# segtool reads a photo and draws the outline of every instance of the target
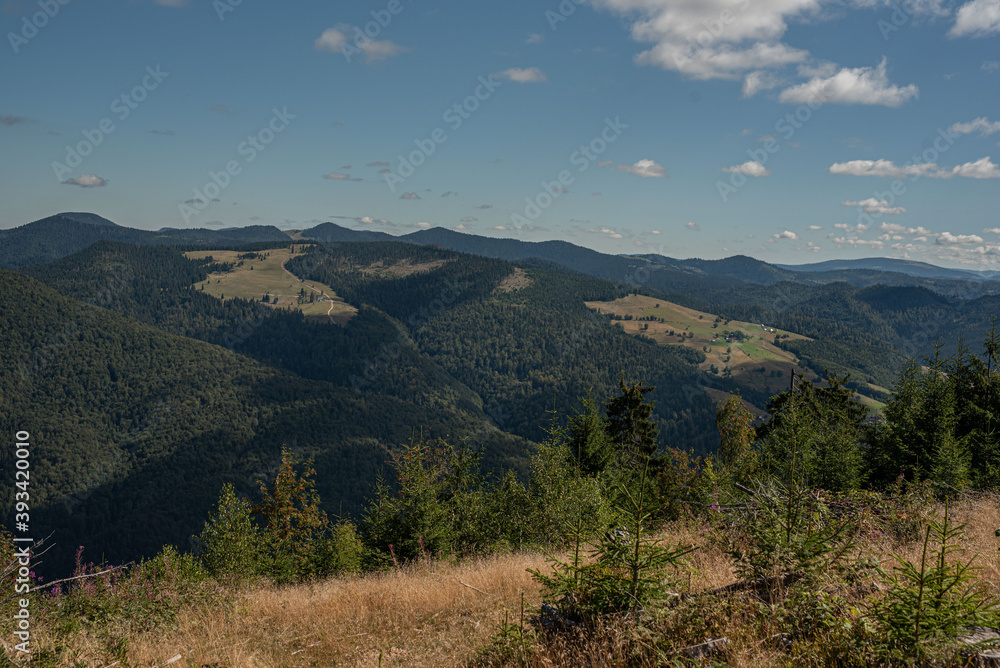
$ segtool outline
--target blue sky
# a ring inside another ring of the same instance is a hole
[[[284,229],[308,227],[325,221],[398,234],[433,226],[528,240],[562,239],[607,252],[715,258],[742,253],[773,262],[798,263],[845,257],[894,256],[971,268],[1000,268],[1000,0],[543,0],[484,3],[384,0],[353,2],[153,1],[7,0],[0,5],[4,42],[0,47],[0,180],[4,200],[0,228],[14,227],[62,211],[90,211],[138,229],[274,224]]]

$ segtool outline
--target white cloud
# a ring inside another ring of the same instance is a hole
[[[656,235],[662,234],[661,233],[661,231],[659,230],[651,230],[651,234]],[[1000,234],[1000,230],[999,228],[997,233]]]
[[[867,225],[860,223],[856,226],[852,228],[849,224],[843,223],[837,223],[832,226],[836,229],[842,230],[847,233],[854,233],[867,231],[869,229]]]
[[[853,235],[852,237],[841,237],[832,239],[837,245],[864,246],[880,249],[884,247],[884,242],[880,240],[865,240]]]
[[[531,67],[529,68],[510,68],[499,73],[495,76],[517,83],[526,83],[543,82],[547,81],[546,75],[537,67]]]
[[[322,176],[322,178],[330,180],[350,180],[350,175],[342,173],[329,173]]]
[[[818,225],[809,225],[806,229],[810,231],[818,231],[823,229],[823,227]]]
[[[794,240],[798,240],[797,234],[789,230],[785,230],[781,232],[773,235],[773,239],[781,240],[783,239]]]
[[[345,46],[349,43],[347,34],[343,30],[336,28],[329,28],[322,33],[320,37],[315,40],[314,44],[314,48],[318,50],[336,52],[341,52]],[[338,27],[348,28],[348,26],[340,26]]]
[[[699,231],[701,230],[701,226],[694,222],[690,221],[686,223],[685,223],[684,227],[691,230],[695,231]]]
[[[388,40],[376,41],[372,40],[361,44],[360,49],[365,54],[367,63],[384,60],[388,58],[412,50],[407,47],[400,46]]]
[[[356,34],[354,27],[347,24],[338,24],[334,27],[326,29],[313,43],[316,50],[342,53],[349,58],[353,53],[364,53],[367,63],[384,60],[388,58],[410,50],[409,48],[401,46],[387,40],[373,40],[368,37],[351,39],[350,34]]]
[[[917,235],[925,238],[929,235],[935,234],[922,226],[914,228],[904,226],[897,223],[890,223],[882,222],[879,227],[880,230],[891,235]]]
[[[788,46],[780,41],[787,29],[787,20],[813,14],[820,6],[822,0],[770,0],[766,2],[735,3],[731,0],[593,0],[596,8],[610,10],[634,18],[631,29],[633,40],[653,45],[635,57],[636,62],[675,71],[695,79],[739,79],[742,74],[802,62],[809,57],[808,52]]]
[[[934,246],[927,249],[927,253],[937,259],[961,264],[982,266],[989,265],[994,269],[1000,262],[1000,244],[986,244],[973,247],[951,246]]]
[[[583,230],[588,233],[597,234],[602,234],[606,235],[611,238],[616,239],[622,239],[624,235],[613,229],[606,226],[602,226],[597,229],[591,228]]]
[[[631,165],[618,165],[615,169],[618,171],[627,173],[644,178],[662,178],[666,177],[666,168],[652,160],[646,159],[642,159]]]
[[[781,80],[771,72],[760,70],[750,72],[745,76],[742,88],[742,97],[747,98],[752,97],[758,92],[775,88],[781,85]]]
[[[891,161],[883,159],[875,160],[856,160],[843,163],[834,163],[829,169],[830,174],[895,178],[924,177],[943,179],[959,177],[982,179],[993,178],[1000,178],[1000,168],[987,156],[975,161],[955,166],[950,169],[938,167],[937,163],[925,163],[897,166]]]
[[[901,87],[888,82],[886,67],[886,61],[884,57],[877,67],[842,68],[836,73],[825,76],[821,74],[814,76],[810,81],[785,89],[779,96],[779,101],[786,103],[831,103],[877,105],[897,107],[918,95],[918,86],[911,84]]]
[[[890,206],[887,200],[882,200],[872,197],[858,201],[847,200],[840,203],[844,206],[855,207],[861,207],[865,213],[873,214],[892,215],[898,215],[908,212],[904,207],[896,207]]]
[[[417,222],[415,223],[414,224],[414,228],[415,227],[423,229],[427,229],[432,227],[432,224],[428,222]]]
[[[740,165],[733,166],[721,169],[722,172],[742,174],[759,178],[768,176],[773,173],[764,167],[759,161],[748,161]]]
[[[995,227],[993,228],[987,228],[983,230],[983,233],[987,233],[1000,235],[1000,227]]]
[[[973,0],[960,7],[957,13],[955,23],[948,33],[948,37],[960,37],[964,36],[981,37],[1000,32],[1000,0]]]
[[[544,38],[544,35],[539,33],[529,33],[525,41],[526,43],[531,44],[537,44],[543,42]]]
[[[991,161],[989,155],[976,161],[967,163],[957,166],[952,169],[952,174],[956,176],[979,179],[1000,178],[1000,167]]]
[[[972,121],[965,123],[954,123],[948,131],[955,134],[970,134],[974,132],[979,132],[980,136],[987,136],[1000,131],[1000,121],[991,122],[985,117],[978,117]]]
[[[464,217],[460,219],[463,222],[477,222],[479,218],[471,217]]]
[[[954,235],[948,232],[943,232],[935,239],[935,244],[948,246],[955,245],[980,244],[984,243],[984,239],[977,235]]]
[[[927,163],[898,166],[891,161],[883,159],[873,160],[855,160],[842,163],[834,163],[829,169],[830,174],[899,178],[915,176],[932,176],[939,171],[936,163]]]
[[[86,188],[99,187],[103,187],[107,185],[107,180],[94,174],[84,174],[82,176],[65,180],[61,184],[71,185],[75,185]]]
[[[1000,61],[984,61],[981,65],[980,70],[989,73],[1000,70]]]

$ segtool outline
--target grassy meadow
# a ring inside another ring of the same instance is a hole
[[[227,299],[241,298],[261,301],[265,295],[269,295],[268,303],[271,307],[302,311],[307,317],[343,325],[357,312],[356,308],[348,304],[328,286],[314,281],[302,281],[286,270],[284,266],[287,261],[304,253],[305,246],[295,246],[295,251],[285,248],[262,251],[249,258],[247,253],[221,250],[185,252],[187,258],[200,259],[211,257],[215,262],[235,264],[233,271],[211,274],[206,281],[196,284],[195,288],[217,297]]]

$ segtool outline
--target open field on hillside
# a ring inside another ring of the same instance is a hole
[[[792,368],[812,381],[818,380],[815,374],[801,367],[796,356],[777,347],[774,343],[776,336],[791,339],[803,339],[808,338],[791,332],[772,328],[766,324],[726,320],[715,315],[688,308],[656,298],[639,295],[629,295],[612,302],[587,302],[587,306],[600,312],[617,316],[631,316],[631,320],[619,320],[625,331],[646,336],[663,345],[684,345],[703,352],[707,358],[700,368],[711,373],[714,366],[720,376],[725,374],[727,367],[735,381],[741,385],[772,393],[787,389]],[[742,333],[743,339],[723,336],[725,331]]]
[[[196,284],[196,288],[214,296],[229,299],[238,298],[262,300],[265,295],[270,296],[266,303],[273,308],[282,308],[302,311],[308,317],[344,325],[357,312],[356,308],[346,303],[329,286],[313,281],[301,281],[284,268],[284,262],[303,254],[303,247],[296,246],[294,251],[285,248],[268,250],[257,253],[243,253],[236,251],[197,251],[185,253],[190,259],[203,259],[210,256],[216,262],[232,263],[236,265],[231,272],[211,274],[207,281]]]
[[[464,667],[491,638],[503,621],[519,622],[523,595],[526,625],[542,600],[541,590],[526,569],[549,568],[541,554],[530,552],[470,560],[459,564],[431,560],[382,574],[328,579],[317,583],[283,587],[261,586],[242,593],[223,594],[223,600],[185,609],[175,622],[154,632],[127,637],[127,666],[157,666],[271,668],[322,666],[393,667]],[[679,607],[678,632],[685,637],[666,638],[662,646],[667,656],[686,646],[707,640],[707,634],[730,638],[731,648],[721,665],[742,667],[797,666],[797,653],[813,651],[798,644],[784,651],[772,641],[784,623],[765,605],[737,596],[694,598]],[[694,595],[728,585],[738,579],[731,562],[702,519],[668,525],[664,538],[698,547],[678,574],[678,586]],[[994,531],[1000,524],[1000,511],[994,498],[967,499],[951,507],[953,521],[968,524],[962,544],[966,552],[955,559],[976,558],[979,579],[988,595],[1000,596],[1000,556]],[[605,665],[655,665],[628,662],[611,629],[590,647],[571,636],[566,643],[544,646],[523,664],[516,656],[505,666]],[[889,573],[895,564],[894,554],[919,563],[922,543],[915,540],[893,540],[878,532],[863,537],[860,556],[872,557]],[[80,633],[71,644],[81,665],[105,666],[97,650],[97,640]],[[872,604],[883,596],[880,589],[843,593],[853,615],[866,614]],[[33,645],[44,648],[49,641],[45,628],[32,629]],[[924,508],[929,515],[941,516],[942,504]]]

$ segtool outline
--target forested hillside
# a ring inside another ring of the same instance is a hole
[[[40,536],[55,530],[54,541],[63,546],[83,544],[117,562],[153,553],[164,543],[184,544],[200,528],[223,482],[233,482],[245,495],[255,492],[257,480],[274,474],[283,444],[315,458],[322,493],[331,513],[356,513],[365,501],[387,455],[383,448],[405,442],[418,427],[437,435],[474,436],[483,445],[492,466],[516,467],[524,459],[527,443],[495,430],[472,399],[458,408],[421,406],[389,395],[355,391],[266,366],[222,347],[174,335],[115,313],[70,299],[26,276],[0,270],[0,415],[6,431],[29,430],[33,439],[32,505],[35,528]],[[3,507],[11,507],[14,486],[10,479],[3,486]],[[48,560],[53,568],[67,566],[57,558]],[[71,550],[58,550],[67,559]]]
[[[541,439],[551,410],[569,411],[590,389],[599,395],[611,393],[622,373],[633,379],[641,378],[658,389],[651,397],[656,401],[665,443],[703,453],[714,448],[711,401],[697,387],[698,379],[693,365],[701,360],[700,352],[660,347],[651,342],[631,338],[585,307],[586,300],[614,298],[623,288],[593,278],[397,243],[345,244],[322,246],[314,255],[293,259],[288,266],[298,273],[330,285],[350,303],[373,304],[404,326],[421,351],[475,391],[506,429],[530,439]],[[392,266],[432,265],[441,262],[435,269],[402,274],[391,271]],[[381,271],[360,270],[378,262]]]

